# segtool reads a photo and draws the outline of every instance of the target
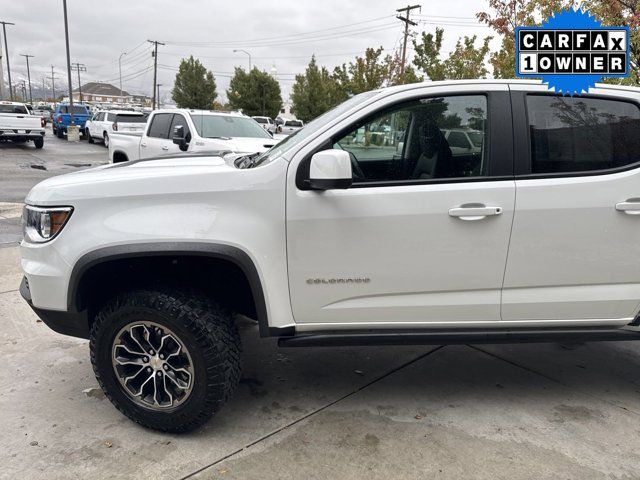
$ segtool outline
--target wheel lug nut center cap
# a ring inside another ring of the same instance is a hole
[[[161,369],[164,362],[157,356],[155,356],[150,359],[150,365],[156,370],[157,370]]]

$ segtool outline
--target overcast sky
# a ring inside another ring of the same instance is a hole
[[[314,1],[290,0],[252,1],[182,0],[109,0],[68,0],[68,9],[71,61],[85,63],[87,71],[82,74],[82,83],[97,80],[119,85],[118,58],[122,52],[128,52],[122,58],[123,89],[136,93],[151,93],[153,78],[150,38],[167,44],[159,47],[158,83],[162,84],[160,97],[168,97],[180,58],[194,54],[215,76],[222,101],[234,66],[248,67],[249,57],[233,49],[245,49],[251,54],[253,65],[267,72],[275,67],[286,100],[296,73],[303,71],[312,54],[316,54],[319,63],[331,68],[361,55],[367,47],[383,47],[389,54],[401,46],[403,24],[394,18],[396,9],[407,5],[398,1],[379,0],[353,1],[328,0]],[[62,0],[4,0],[0,13],[0,21],[14,22],[16,26],[6,26],[13,83],[26,78],[26,63],[22,53],[36,55],[30,61],[32,82],[42,83],[44,76],[50,77],[52,64],[55,68],[57,85],[67,84]],[[418,34],[422,31],[434,32],[437,25],[445,27],[444,51],[450,51],[459,36],[477,34],[480,38],[493,32],[475,22],[475,13],[486,8],[486,0],[432,0],[419,11],[414,9],[411,16],[420,24],[412,30]],[[6,61],[2,62],[6,79]],[[78,85],[74,74],[74,89]]]

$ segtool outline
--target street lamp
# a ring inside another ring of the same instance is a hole
[[[126,52],[124,52],[120,54],[118,62],[119,62],[119,68],[120,86],[120,92],[121,102],[122,100],[123,94],[122,81],[121,64],[121,60],[122,56],[126,55]]]
[[[247,54],[249,58],[249,70],[250,72],[252,68],[251,61],[251,55],[248,51],[241,49],[234,49],[233,52],[236,53],[241,52]]]

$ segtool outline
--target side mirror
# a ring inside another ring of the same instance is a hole
[[[318,152],[311,157],[310,167],[309,186],[315,190],[344,189],[349,188],[352,184],[352,172],[351,161],[349,153],[343,150],[333,149]]]
[[[179,125],[174,128],[173,136],[172,139],[174,144],[178,145],[181,151],[186,151],[188,148],[188,143],[185,137],[184,126]]]

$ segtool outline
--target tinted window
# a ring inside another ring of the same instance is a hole
[[[335,140],[334,148],[347,150],[351,156],[354,182],[376,182],[469,177],[486,175],[488,166],[486,149],[487,97],[478,95],[431,98],[408,102],[386,110],[357,125],[348,133]],[[471,144],[466,136],[473,133],[478,139],[478,144]]]
[[[0,113],[6,113],[21,114],[28,115],[29,113],[27,109],[24,105],[14,105],[0,104]]]
[[[122,114],[117,114],[115,118],[116,123],[117,122],[124,123],[146,123],[147,119],[143,114],[136,115]]]
[[[265,124],[267,123],[267,119],[262,117],[254,117],[254,120],[259,123],[261,124]]]
[[[286,121],[284,124],[284,126],[297,127],[302,127],[303,125],[301,121],[298,121],[292,120],[290,121]]]
[[[107,121],[114,122],[116,119],[116,115],[113,113],[108,113],[107,116]]]
[[[172,139],[175,127],[179,126],[183,126],[184,130],[185,137],[187,142],[190,142],[191,136],[189,128],[187,122],[183,116],[184,115],[175,114],[172,121],[170,129],[170,136]]]
[[[89,113],[88,112],[87,110],[84,106],[80,106],[74,105],[72,110],[74,115],[75,114],[85,115]],[[61,106],[59,110],[63,113],[70,113],[71,110],[69,106]]]
[[[589,98],[545,96],[527,96],[527,105],[531,145],[532,173],[556,173],[600,170],[620,167],[640,161],[640,111],[635,104],[621,101]]]
[[[168,113],[161,113],[153,116],[149,130],[147,134],[149,137],[162,138],[169,138],[169,129],[173,115]]]

